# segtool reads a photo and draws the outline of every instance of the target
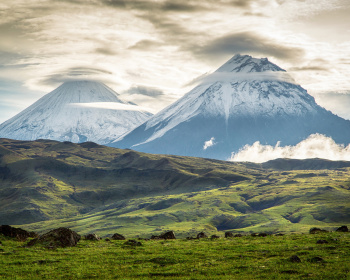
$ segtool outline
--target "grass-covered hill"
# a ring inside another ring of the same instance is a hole
[[[174,230],[179,237],[203,230],[209,233],[225,230],[253,232],[294,232],[306,231],[312,226],[331,228],[350,223],[350,203],[349,162],[334,162],[316,159],[303,161],[285,160],[276,160],[264,164],[236,163],[199,158],[148,154],[127,150],[123,150],[102,146],[89,142],[79,144],[42,140],[32,142],[0,139],[0,224],[20,225],[24,228],[39,231],[43,231],[60,226],[72,228],[82,234],[94,232],[102,236],[117,232],[131,236],[147,236],[168,230]]]

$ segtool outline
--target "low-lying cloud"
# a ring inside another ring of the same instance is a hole
[[[76,108],[83,108],[102,109],[114,110],[131,111],[144,111],[149,112],[148,108],[135,105],[131,104],[126,104],[115,102],[92,102],[88,103],[72,103],[68,104],[68,106]]]
[[[330,137],[326,137],[325,135],[317,134],[312,134],[306,139],[294,146],[289,146],[281,147],[279,141],[275,146],[263,145],[258,141],[251,145],[246,145],[237,153],[232,154],[230,161],[244,161],[260,163],[279,158],[303,159],[310,158],[321,158],[331,160],[343,160],[350,161],[350,144],[345,147],[344,145],[338,144]]]
[[[210,140],[204,142],[203,150],[205,150],[210,147],[216,144],[215,142],[215,138],[213,137],[212,136]]]

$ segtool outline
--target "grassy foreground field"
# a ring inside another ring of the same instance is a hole
[[[184,239],[170,240],[153,240],[147,241],[141,240],[142,246],[134,246],[126,245],[124,241],[80,241],[77,247],[52,249],[36,246],[28,248],[23,247],[24,243],[0,236],[0,279],[350,279],[350,233],[331,232],[315,234],[293,234],[281,236],[254,237],[248,236],[237,238],[231,238],[188,240]],[[296,254],[302,262],[293,262],[290,258]],[[326,244],[317,244],[317,240],[327,240]]]

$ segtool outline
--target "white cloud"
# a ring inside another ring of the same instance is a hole
[[[233,153],[230,160],[233,161],[246,161],[260,163],[279,158],[291,158],[295,159],[318,158],[333,160],[345,160],[350,161],[350,145],[345,147],[342,145],[336,143],[332,138],[319,134],[312,134],[306,139],[294,146],[289,146],[281,147],[279,141],[275,146],[265,145],[261,145],[259,141],[256,142],[252,145],[246,145],[237,153]]]
[[[135,111],[147,111],[149,112],[148,108],[130,104],[124,104],[116,102],[93,102],[89,103],[71,103],[67,105],[70,106],[77,108],[92,108],[103,109],[116,110]]]
[[[216,144],[215,142],[215,138],[213,137],[212,136],[210,140],[204,142],[203,150],[205,150],[210,147]]]

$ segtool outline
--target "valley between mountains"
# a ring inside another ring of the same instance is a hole
[[[26,229],[42,232],[61,226],[68,227],[82,234],[95,233],[104,236],[114,232],[136,237],[146,237],[173,229],[180,238],[202,230],[208,233],[214,233],[218,231],[253,232],[305,232],[314,226],[330,229],[350,222],[350,202],[349,162],[330,161],[318,159],[298,160],[280,159],[261,164],[228,162],[210,159],[167,155],[155,155],[103,146],[90,142],[77,144],[50,140],[24,141],[0,139],[0,224],[19,225]]]

